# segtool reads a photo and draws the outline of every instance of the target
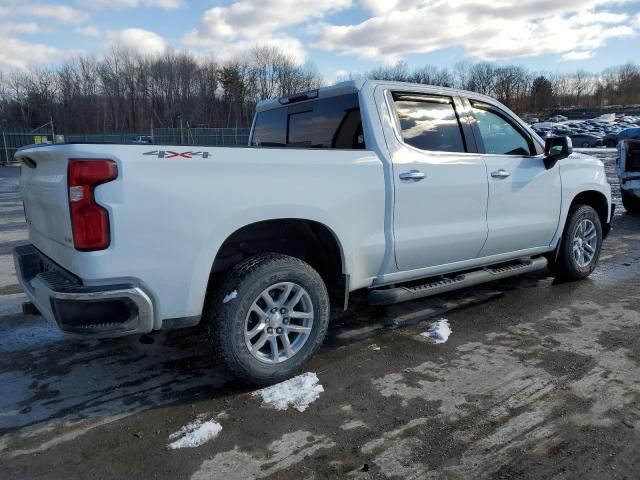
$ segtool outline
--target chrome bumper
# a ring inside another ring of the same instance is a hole
[[[154,315],[152,302],[148,295],[139,287],[127,283],[102,286],[84,286],[82,281],[62,268],[31,245],[15,247],[13,253],[18,281],[29,298],[45,318],[55,321],[62,331],[83,336],[102,337],[113,337],[150,332],[153,328]]]

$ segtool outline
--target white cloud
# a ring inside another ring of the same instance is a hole
[[[585,50],[587,51],[573,51],[565,53],[561,56],[561,60],[571,61],[578,60],[585,60],[590,58],[594,55],[594,51]]]
[[[7,0],[0,0],[0,18],[10,19],[14,19],[21,22],[25,20],[42,19],[52,22],[63,24],[78,24],[88,19],[89,15],[83,10],[65,5],[55,4],[54,5],[38,2]]]
[[[68,57],[78,51],[65,51],[45,44],[28,42],[15,38],[8,37],[0,33],[0,43],[3,47],[0,51],[0,70],[27,70],[31,67],[49,63]]]
[[[34,22],[29,22],[27,23],[9,23],[1,26],[3,33],[30,34],[40,33],[46,31],[38,23]]]
[[[83,27],[78,27],[75,29],[76,33],[80,34],[80,35],[92,38],[96,38],[100,36],[101,34],[100,30],[96,27],[92,25],[88,25]]]
[[[77,24],[86,20],[88,16],[85,12],[65,5],[51,5],[39,2],[0,0],[0,53],[0,70],[27,70],[34,67],[52,63],[73,56],[81,51],[77,49],[60,49],[42,42],[35,42],[19,38],[22,35],[31,35],[56,31],[61,24]]]
[[[210,57],[222,61],[233,59],[241,58],[251,51],[255,47],[271,46],[286,54],[293,62],[299,65],[303,64],[308,58],[308,54],[302,42],[297,38],[286,35],[276,35],[268,37],[258,38],[250,40],[240,40],[232,42],[211,42],[194,50],[189,50],[199,58],[205,58]]]
[[[162,8],[163,9],[174,9],[182,7],[185,3],[184,0],[93,0],[89,6],[93,8],[134,8],[142,6]],[[79,3],[85,4],[84,0]]]
[[[575,52],[593,51],[603,46],[609,38],[627,37],[635,34],[639,26],[632,26],[628,15],[602,10],[609,5],[621,2],[617,0],[522,0],[515,2],[488,0],[410,0],[406,1],[362,0],[362,5],[373,13],[372,17],[360,23],[351,25],[333,25],[322,23],[313,26],[308,30],[314,37],[314,47],[392,63],[410,53],[427,53],[447,47],[462,47],[467,55],[477,60],[490,60],[553,54],[576,56]]]
[[[205,11],[197,27],[185,36],[184,42],[187,46],[206,49],[220,58],[229,57],[257,45],[274,45],[282,48],[296,60],[302,62],[306,57],[306,53],[300,40],[286,33],[284,29],[316,19],[320,19],[333,12],[350,7],[353,0],[325,0],[321,2],[314,0],[265,0],[260,2],[241,0],[226,6],[216,6]]]
[[[108,45],[116,47],[121,47],[132,50],[145,55],[159,55],[165,52],[167,48],[167,44],[164,38],[154,32],[137,28],[128,28],[118,32],[113,32],[109,34],[109,38]]]
[[[196,42],[200,40],[233,40],[237,38],[257,38],[315,18],[321,18],[331,12],[351,6],[351,0],[325,0],[321,2],[314,0],[266,0],[259,2],[242,0],[225,7],[213,7],[205,12],[196,30],[192,32],[190,39]]]
[[[88,14],[81,10],[65,5],[53,5],[41,3],[37,3],[21,2],[18,7],[18,10],[29,17],[36,17],[55,21],[61,23],[79,23],[84,21],[88,18]]]

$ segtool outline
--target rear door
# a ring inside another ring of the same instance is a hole
[[[459,98],[453,96],[401,91],[386,91],[385,96],[394,123],[392,131],[384,130],[391,157],[395,192],[394,215],[394,227],[396,262],[399,270],[404,271],[453,263],[476,258],[487,236],[486,212],[487,200],[487,176],[483,159],[474,153],[476,145],[468,143],[471,136],[465,113]]]
[[[547,170],[544,162],[542,149],[525,129],[507,112],[493,105],[471,100],[470,106],[474,119],[474,131],[479,150],[483,153],[489,185],[489,196],[487,212],[488,238],[480,254],[482,257],[548,246],[551,242],[558,227],[561,205],[561,184],[558,164]]]

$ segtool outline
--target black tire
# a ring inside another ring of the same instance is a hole
[[[640,214],[640,198],[636,196],[630,194],[624,190],[621,189],[621,193],[622,201],[624,207],[627,213],[634,215]]]
[[[614,148],[618,145],[617,144],[614,140],[607,140],[606,143],[606,147],[609,148]]]
[[[590,275],[592,271],[596,268],[600,254],[603,238],[602,227],[600,219],[596,211],[591,207],[587,205],[575,205],[570,210],[562,237],[559,253],[556,260],[550,262],[549,267],[551,271],[558,279],[572,281],[583,279]],[[582,266],[579,265],[574,255],[574,244],[573,240],[579,224],[585,219],[589,220],[595,227],[597,243],[593,257],[588,265]]]
[[[279,382],[293,376],[301,370],[305,362],[318,350],[324,339],[329,321],[329,298],[326,287],[321,277],[311,266],[299,259],[281,254],[269,253],[257,255],[243,261],[227,272],[222,280],[208,296],[205,312],[205,320],[210,340],[218,357],[239,379],[255,385],[267,385]],[[250,308],[264,290],[282,282],[292,282],[303,287],[308,294],[313,308],[313,321],[309,335],[304,343],[296,353],[289,358],[278,363],[266,363],[253,355],[245,342],[245,325]],[[233,300],[224,302],[225,296],[234,291],[238,294]]]

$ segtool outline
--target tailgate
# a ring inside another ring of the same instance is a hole
[[[39,249],[53,258],[60,257],[60,249],[73,249],[73,245],[68,196],[67,177],[68,153],[63,145],[55,146],[35,147],[17,152],[16,159],[21,161],[20,189],[25,208],[25,214],[28,224],[30,241]]]

